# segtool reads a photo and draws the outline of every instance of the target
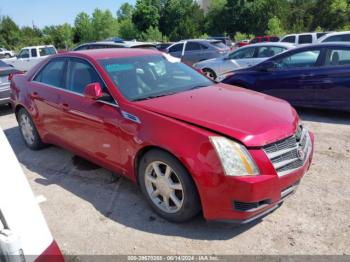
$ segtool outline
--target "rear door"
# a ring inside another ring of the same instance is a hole
[[[61,108],[59,104],[59,95],[65,88],[65,75],[67,63],[67,59],[63,58],[55,58],[46,64],[33,78],[28,88],[29,92],[29,96],[33,106],[38,114],[35,116],[38,120],[36,122],[44,132],[46,136],[56,142],[60,141],[61,130],[63,129],[61,122],[62,119]]]
[[[293,52],[280,56],[273,60],[275,63],[275,68],[259,75],[254,88],[257,91],[263,91],[268,94],[284,99],[296,105],[315,105],[315,97],[318,86],[320,84],[319,75],[322,74],[320,70],[321,52],[322,48],[314,48],[309,50],[304,50]]]
[[[67,90],[59,96],[62,113],[65,117],[60,121],[63,127],[62,136],[64,137],[66,146],[77,152],[83,156],[91,158],[105,166],[114,170],[119,169],[120,157],[119,151],[120,135],[119,122],[123,119],[119,107],[110,94],[104,82],[94,67],[87,60],[76,58],[70,58],[67,71]],[[104,93],[109,95],[109,100],[97,101],[85,98],[83,94],[86,85],[95,82],[100,83]]]
[[[332,108],[348,110],[350,109],[350,48],[344,47],[336,47],[332,48],[326,48],[325,50],[324,61],[323,65],[320,69],[320,73],[319,75],[320,83],[318,86],[316,95],[315,99],[318,104],[323,107],[332,107]]]
[[[185,46],[185,50],[183,59],[191,64],[202,60],[206,58],[203,55],[202,49],[200,44],[197,42],[188,41]]]
[[[183,53],[184,43],[177,43],[179,44],[175,44],[168,49],[168,53],[173,56],[178,58],[182,58]]]

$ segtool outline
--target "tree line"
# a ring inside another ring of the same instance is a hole
[[[80,43],[102,40],[112,37],[118,37],[129,40],[136,39],[142,41],[162,42],[193,38],[204,38],[208,36],[229,36],[237,41],[257,35],[275,35],[279,36],[290,33],[321,31],[350,30],[350,0],[211,0],[208,10],[201,9],[196,0],[137,0],[134,6],[128,3],[122,4],[115,14],[108,10],[95,9],[91,15],[84,12],[77,14],[73,26],[67,23],[39,28],[34,25],[30,26],[19,27],[9,16],[0,16],[0,47],[17,50],[25,46],[44,44],[53,44],[59,49],[67,49]]]

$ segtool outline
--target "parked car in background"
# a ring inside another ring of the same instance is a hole
[[[57,51],[54,46],[50,45],[47,45],[43,46],[34,46],[26,47],[22,48],[16,58],[17,59],[11,60],[7,60],[6,62],[11,65],[15,67],[18,70],[23,71],[27,71],[44,59],[49,56],[57,53]]]
[[[287,102],[248,90],[213,82],[184,63],[174,61],[172,57],[159,51],[135,49],[107,49],[64,53],[48,59],[25,75],[16,75],[11,82],[13,105],[25,144],[32,149],[40,149],[44,143],[52,143],[68,149],[81,156],[106,168],[126,176],[139,185],[150,206],[161,216],[171,221],[178,222],[189,220],[201,211],[207,220],[228,220],[238,223],[247,223],[263,216],[280,206],[281,202],[296,190],[298,184],[310,166],[313,152],[313,134],[300,125],[297,113]]]
[[[223,80],[224,83],[243,87],[284,99],[296,106],[322,108],[350,111],[350,45],[343,43],[324,43],[302,47],[288,51],[267,60],[253,67],[236,71],[230,76]]]
[[[234,47],[233,46],[232,39],[231,41],[230,37],[220,36],[212,36],[207,38],[209,39],[207,40],[218,40],[220,41],[230,48]]]
[[[209,77],[214,80],[218,77],[234,70],[238,69],[252,66],[257,64],[271,57],[287,50],[291,49],[296,46],[291,44],[285,43],[280,43],[276,42],[274,43],[264,43],[254,44],[242,47],[222,57],[207,60],[194,64],[194,67],[200,69]]]
[[[318,39],[318,43],[333,42],[350,42],[350,31],[345,31],[341,32],[335,32],[329,33]]]
[[[3,58],[10,58],[15,56],[15,52],[13,51],[8,50],[5,48],[0,48],[0,59]]]
[[[186,40],[175,43],[167,48],[167,52],[174,57],[181,58],[183,62],[186,62],[190,64],[196,63],[196,62],[218,57],[222,56],[229,52],[230,48],[228,47],[219,40],[202,40]]]
[[[13,67],[0,60],[0,105],[7,104],[10,102],[10,83],[9,79],[11,74],[19,73],[21,72],[17,70]]]
[[[86,43],[80,45],[74,48],[72,51],[77,51],[95,49],[118,48],[137,48],[152,49],[156,49],[156,45],[151,43],[146,42],[130,41],[118,40],[120,39],[117,40],[109,40],[101,41]]]
[[[246,39],[244,40],[243,40],[236,42],[235,46],[238,47],[242,47],[248,45],[249,45],[250,40]]]
[[[258,36],[254,37],[252,40],[251,39],[249,43],[252,44],[266,42],[277,42],[279,41],[279,37],[275,36]]]
[[[167,48],[173,44],[174,43],[159,43],[155,45],[157,46],[156,47],[159,51],[166,52]]]
[[[326,32],[315,32],[313,33],[309,33],[291,34],[287,35],[281,38],[280,41],[281,42],[291,43],[296,45],[309,44],[315,43],[319,40],[318,39],[327,34]]]

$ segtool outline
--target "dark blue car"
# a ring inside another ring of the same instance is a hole
[[[221,82],[243,87],[284,99],[288,101],[294,106],[324,108],[350,111],[350,44],[342,43],[326,43],[322,44],[310,45],[288,51],[273,57],[253,67],[235,71]]]

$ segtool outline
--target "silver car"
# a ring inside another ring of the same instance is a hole
[[[268,43],[261,43],[248,45],[240,48],[222,57],[217,58],[204,61],[194,64],[194,68],[200,69],[209,77],[216,80],[227,73],[241,68],[250,67],[259,63],[273,56],[293,48],[295,47],[295,45],[288,43],[270,42]]]

